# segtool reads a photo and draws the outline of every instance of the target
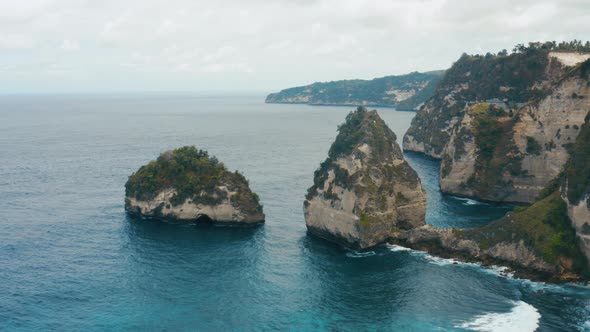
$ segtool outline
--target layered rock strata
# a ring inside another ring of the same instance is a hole
[[[339,127],[339,132],[330,149],[328,157],[314,174],[314,185],[309,188],[304,205],[304,213],[307,227],[310,233],[356,248],[368,248],[384,242],[393,234],[399,230],[416,228],[425,224],[426,194],[416,173],[404,159],[400,148],[397,144],[395,135],[375,111],[369,111],[361,107],[348,115],[344,124]]]
[[[440,184],[442,192],[489,201],[533,203],[545,186],[559,174],[569,158],[568,148],[575,142],[585,117],[590,110],[590,60],[573,64],[576,59],[582,61],[589,58],[576,53],[559,53],[539,50],[505,56],[482,57],[465,55],[447,72],[435,94],[417,114],[404,138],[403,149],[423,153],[441,160]]]
[[[238,172],[229,172],[223,164],[214,157],[210,157],[205,151],[199,150],[194,147],[187,146],[175,150],[162,153],[158,159],[143,166],[128,179],[126,186],[125,208],[129,213],[145,217],[174,220],[184,222],[206,222],[227,225],[251,225],[264,222],[265,217],[257,195],[250,188],[247,180]]]

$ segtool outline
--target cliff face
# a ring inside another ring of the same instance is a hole
[[[577,233],[572,226],[567,214],[567,206],[558,192],[556,191],[527,208],[518,208],[501,219],[481,227],[464,230],[441,230],[427,226],[399,233],[390,240],[408,247],[427,251],[438,256],[457,258],[468,261],[475,261],[493,265],[502,265],[511,267],[517,276],[554,282],[577,281],[589,280],[590,274],[588,259],[579,245],[580,241]]]
[[[572,224],[581,240],[581,246],[587,258],[590,260],[590,195],[586,194],[578,203],[567,202],[568,210],[568,215],[572,222]]]
[[[388,76],[371,80],[346,80],[312,84],[305,86],[286,89],[279,92],[268,95],[266,99],[266,103],[301,103],[315,105],[376,106],[395,107],[400,110],[415,110],[429,98],[431,97],[436,86],[442,77],[443,71],[435,71],[424,73],[414,73],[398,76]]]
[[[567,147],[574,142],[586,115],[590,110],[589,61],[570,67],[577,60],[589,59],[590,55],[571,53],[559,53],[538,50],[507,56],[477,57],[463,56],[447,73],[435,94],[418,113],[404,138],[404,149],[421,152],[442,160],[440,178],[441,190],[448,193],[493,201],[506,201],[532,203],[544,187],[559,174],[569,157]]]
[[[560,173],[545,187],[532,205],[525,207],[518,207],[503,218],[482,227],[464,230],[438,230],[428,226],[401,232],[392,237],[390,241],[414,248],[428,251],[434,254],[446,257],[454,257],[469,261],[478,261],[487,264],[507,265],[513,268],[517,276],[556,282],[590,280],[590,181],[590,112],[577,130],[577,137],[574,143],[566,145],[568,158]],[[470,110],[463,123],[476,127],[477,113],[473,114],[474,110]],[[461,164],[477,169],[476,161],[463,159]],[[472,144],[463,148],[467,151],[473,150]]]
[[[367,248],[384,242],[394,233],[400,230],[418,227],[425,224],[426,195],[416,173],[403,158],[401,150],[397,144],[395,135],[378,115],[376,111],[368,111],[360,106],[356,111],[349,114],[344,124],[339,127],[339,134],[330,149],[328,157],[314,174],[314,184],[308,191],[304,205],[304,213],[307,227],[310,233],[356,248]]]
[[[561,187],[562,197],[567,204],[567,212],[572,224],[581,240],[580,246],[590,261],[590,112],[586,117],[585,122],[582,126],[579,134],[575,143],[571,148],[571,157],[566,166],[563,173],[563,178]]]
[[[192,147],[183,147],[172,151],[163,152],[158,159],[140,168],[137,172],[130,176],[126,184],[125,208],[129,213],[146,217],[176,220],[190,222],[212,222],[217,224],[234,225],[244,225],[264,222],[264,215],[256,194],[252,192],[246,179],[239,172],[231,173],[214,157],[210,158],[206,152]]]
[[[190,198],[181,203],[176,205],[171,203],[178,191],[172,189],[159,192],[154,198],[145,200],[140,200],[133,197],[126,197],[125,204],[125,208],[129,213],[145,217],[191,222],[211,222],[217,224],[234,225],[243,224],[256,224],[264,222],[265,215],[260,211],[246,211],[234,202],[231,197],[235,197],[239,193],[228,191],[227,186],[216,186],[215,190],[219,192],[224,192],[229,197],[221,200],[215,204],[206,204],[193,202]]]
[[[488,265],[498,265],[511,267],[516,276],[526,278],[548,280],[556,282],[578,280],[583,278],[577,274],[564,274],[563,269],[546,262],[521,238],[511,241],[494,243],[490,246],[483,246],[461,230],[447,229],[438,229],[431,226],[425,226],[416,229],[400,232],[389,241],[414,249],[426,251],[437,256],[447,258],[454,258],[469,262],[478,262]]]

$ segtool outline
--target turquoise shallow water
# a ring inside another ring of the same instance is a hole
[[[454,331],[472,329],[506,331],[566,331],[590,329],[590,290],[576,287],[550,286],[502,277],[496,271],[434,258],[422,253],[384,246],[362,254],[307,236],[302,213],[302,200],[315,168],[323,161],[339,125],[351,108],[263,104],[263,96],[206,96],[176,95],[59,96],[0,96],[0,329],[8,331],[63,330],[212,331],[292,330],[361,331]],[[123,211],[124,184],[128,175],[162,151],[189,143],[208,150],[232,169],[241,169],[260,196],[267,216],[267,224],[253,229],[234,229],[171,224],[129,218]],[[439,227],[473,227],[499,217],[510,207],[491,205],[439,195],[438,188],[438,161],[408,153],[407,158],[418,171],[428,192],[428,222]],[[379,112],[400,139],[414,114],[380,108]]]

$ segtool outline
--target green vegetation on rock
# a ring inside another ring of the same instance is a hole
[[[526,152],[529,154],[536,155],[540,155],[542,151],[542,148],[540,144],[536,141],[534,137],[527,136],[527,143]]]
[[[232,204],[238,205],[246,212],[261,212],[262,208],[257,195],[250,190],[248,182],[243,175],[238,172],[229,172],[223,163],[219,162],[215,157],[210,157],[206,151],[200,150],[193,146],[186,146],[162,153],[157,159],[139,168],[137,172],[131,175],[125,185],[126,196],[135,198],[139,200],[149,200],[154,198],[161,192],[165,190],[175,190],[176,194],[172,198],[170,202],[175,206],[181,204],[188,199],[196,204],[215,205],[227,198],[227,192],[219,188],[224,185],[228,191],[237,193],[231,197]]]
[[[391,143],[396,141],[397,137],[387,126],[383,120],[379,117],[376,111],[369,111],[364,107],[358,107],[356,111],[348,114],[344,123],[338,127],[338,134],[328,153],[329,159],[335,159],[340,156],[352,153],[355,146],[365,143],[371,147],[372,156],[379,160],[395,154],[394,147]]]
[[[509,117],[505,112],[501,112],[496,106],[485,103],[479,103],[472,106],[468,111],[473,118],[473,133],[478,150],[475,166],[477,171],[467,184],[477,192],[482,193],[486,193],[495,187],[505,187],[509,185],[503,178],[504,172],[514,176],[522,175],[521,164],[522,157],[512,139],[512,129],[515,120]]]
[[[580,132],[575,142],[571,148],[570,155],[570,159],[565,167],[564,175],[567,177],[567,192],[568,200],[572,203],[577,204],[584,196],[590,192],[590,112],[586,117],[585,122],[581,127]]]
[[[567,73],[568,68],[555,59],[548,56],[549,52],[586,51],[589,43],[583,44],[578,41],[560,43],[551,42],[543,43],[531,43],[527,46],[517,45],[511,55],[504,51],[497,54],[473,55],[463,54],[444,75],[433,95],[418,112],[404,138],[404,148],[415,149],[423,144],[425,153],[434,157],[440,158],[450,138],[449,126],[464,115],[467,107],[477,102],[488,101],[507,106],[506,112],[510,115],[512,109],[516,110],[530,102],[537,102],[551,92],[552,84],[555,78]],[[579,69],[570,70],[583,73],[589,70],[590,63],[586,62]]]
[[[385,175],[388,180],[396,179],[408,182],[410,186],[415,187],[417,176],[415,172],[405,161],[396,166],[389,164],[393,157],[403,159],[402,151],[395,144],[397,137],[380,117],[375,110],[369,111],[364,107],[358,107],[357,110],[348,114],[344,123],[338,127],[338,134],[328,153],[328,157],[314,173],[314,185],[308,189],[307,199],[311,199],[317,192],[317,188],[323,188],[324,184],[328,177],[328,171],[333,169],[335,176],[335,183],[345,188],[350,189],[357,178],[352,178],[347,171],[339,166],[335,161],[340,157],[355,153],[358,159],[366,158],[364,154],[359,151],[355,151],[355,147],[365,144],[371,148],[371,160],[366,161],[376,165],[384,164]],[[356,189],[360,190],[378,191],[372,184],[369,175],[363,178],[365,185]]]
[[[535,50],[518,53],[505,56],[476,55],[472,56],[465,54],[456,62],[441,81],[441,86],[453,87],[463,84],[468,84],[467,88],[456,94],[460,100],[467,101],[486,100],[496,98],[501,100],[506,99],[512,102],[525,102],[543,94],[545,92],[535,87],[534,83],[539,82],[544,79],[545,71],[549,61],[548,50]],[[504,90],[499,87],[506,87]]]
[[[491,161],[502,134],[502,129],[500,123],[495,115],[490,110],[490,105],[487,103],[480,103],[473,106],[470,112],[474,119],[474,134],[477,146],[478,146],[478,156],[481,157],[480,163],[484,163],[489,164]]]
[[[462,233],[462,237],[476,241],[483,250],[501,243],[516,243],[521,240],[539,256],[549,263],[560,266],[567,270],[573,271],[588,278],[590,274],[587,258],[579,247],[579,241],[567,215],[567,206],[560,196],[560,192],[556,191],[550,195],[530,206],[516,209],[501,220],[494,222],[482,227],[466,230]]]
[[[362,211],[359,219],[360,223],[359,223],[361,227],[368,228],[372,226],[381,222],[383,221],[381,219],[363,211]]]
[[[420,73],[416,72],[405,75],[395,76],[388,76],[371,80],[346,80],[321,83],[314,83],[310,85],[286,89],[269,95],[266,99],[266,103],[302,103],[316,105],[339,105],[354,106],[358,105],[373,106],[395,107],[400,110],[414,110],[432,96],[439,81],[445,71],[431,71],[433,72]]]
[[[313,185],[309,188],[304,205],[304,215],[308,230],[312,233],[357,248],[368,248],[387,241],[393,234],[403,230],[419,227],[425,225],[426,196],[417,174],[404,159],[395,135],[375,111],[369,111],[363,107],[359,107],[348,115],[344,123],[338,127],[338,134],[328,153],[328,157],[314,173]]]
[[[555,41],[550,41],[542,43],[540,42],[531,42],[527,45],[519,44],[514,47],[513,52],[519,52],[521,53],[528,52],[532,50],[541,50],[563,52],[590,52],[590,41],[583,42],[583,41],[575,39],[571,41],[563,41],[558,43]]]

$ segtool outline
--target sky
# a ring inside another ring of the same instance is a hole
[[[463,53],[495,52],[531,41],[590,39],[590,0],[373,0],[208,0],[0,0],[0,93],[31,93],[179,91],[273,91],[320,81],[359,78],[363,79],[447,68]]]

